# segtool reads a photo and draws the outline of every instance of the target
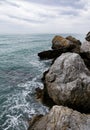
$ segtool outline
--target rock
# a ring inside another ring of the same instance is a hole
[[[61,105],[67,106],[71,108],[75,109],[81,112],[89,113],[90,111],[90,72],[86,67],[83,61],[79,55],[75,53],[64,53],[56,59],[54,63],[50,68],[49,72],[45,75],[45,87],[47,88],[47,92],[49,96],[56,104]]]
[[[75,49],[74,47],[73,52],[79,52],[80,51],[80,47],[81,43],[80,41],[71,36],[67,37],[68,38],[64,38],[61,36],[55,36],[52,41],[52,49],[60,49],[62,47],[68,47],[72,45],[75,45]]]
[[[81,52],[90,52],[90,42],[86,41],[81,45]]]
[[[62,53],[68,52],[72,52],[72,51],[75,47],[75,45],[70,45],[72,46],[62,47],[60,49],[52,50],[45,51],[38,53],[38,55],[40,58],[41,59],[51,59],[59,57]]]
[[[36,93],[35,94],[37,101],[38,101],[47,106],[50,108],[52,108],[53,104],[54,106],[55,104],[53,101],[48,95],[45,88],[44,89],[38,88],[36,88]]]
[[[35,94],[36,98],[38,101],[42,102],[43,97],[44,93],[43,89],[42,89],[38,87],[38,88],[35,89],[36,93]]]
[[[90,41],[90,32],[88,32],[85,39],[88,41]]]
[[[72,52],[76,52],[79,53],[80,51],[80,47],[82,43],[80,42],[81,41],[71,36],[67,36],[69,37],[66,37],[66,39],[72,42],[74,43],[72,44],[74,44],[76,48],[72,50],[74,51]]]
[[[86,41],[81,45],[81,50],[80,55],[83,59],[88,69],[90,70],[90,42]]]
[[[69,40],[75,44],[80,45],[82,44],[81,41],[71,36],[66,37],[67,40]]]
[[[29,129],[27,130],[90,130],[90,115],[82,114],[80,112],[74,111],[73,110],[66,107],[60,106],[54,106],[48,114],[44,116],[39,118],[40,119],[35,121],[35,119],[32,124],[31,122]]]
[[[38,53],[38,55],[40,58],[41,59],[52,59],[59,56],[61,53],[58,49],[58,51],[56,50],[47,50],[49,51],[45,51]]]
[[[37,122],[38,122],[41,117],[43,117],[43,115],[37,115],[33,116],[33,118],[29,121],[30,127],[27,129],[30,130],[33,125]]]
[[[55,36],[52,41],[52,49],[58,49],[62,47],[63,45],[64,47],[69,46],[69,41],[61,36]]]
[[[90,52],[81,52],[80,55],[84,61],[85,64],[90,71]]]

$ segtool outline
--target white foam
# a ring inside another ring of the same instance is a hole
[[[18,130],[20,130],[22,129],[20,129],[20,125],[23,125],[23,129],[21,130],[24,130],[26,130],[28,126],[28,125],[27,121],[24,121],[32,117],[32,115],[39,113],[44,114],[48,111],[48,108],[42,105],[42,104],[35,101],[34,97],[32,97],[32,94],[34,94],[35,88],[39,87],[43,87],[42,83],[37,81],[37,79],[39,76],[36,77],[31,80],[33,81],[27,81],[26,83],[22,83],[17,85],[17,89],[18,88],[20,89],[16,91],[11,95],[8,94],[7,99],[4,103],[3,106],[3,108],[8,108],[3,112],[1,117],[5,116],[5,114],[7,119],[6,121],[3,125],[4,130],[8,130],[12,128]]]

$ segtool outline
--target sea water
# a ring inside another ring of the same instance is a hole
[[[41,81],[42,76],[44,71],[48,69],[50,67],[51,61],[52,60],[40,60],[37,54],[42,51],[46,50],[51,49],[51,44],[52,38],[56,35],[54,34],[31,34],[13,35],[15,34],[9,35],[2,35],[4,34],[0,35],[0,130],[27,130],[28,126],[28,122],[31,117],[36,114],[46,114],[48,111],[48,107],[47,107],[43,105],[35,99],[35,88],[39,87],[43,89],[43,85]],[[85,36],[84,35],[72,34],[72,36],[74,36],[82,41],[83,40]],[[59,34],[65,37],[71,34]]]

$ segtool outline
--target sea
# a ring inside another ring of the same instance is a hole
[[[56,34],[0,34],[0,130],[27,130],[29,123],[28,123],[32,116],[38,114],[46,114],[49,110],[49,108],[44,105],[40,102],[37,101],[35,95],[35,89],[39,87],[42,89],[43,88],[43,84],[41,80],[44,71],[48,70],[50,66],[52,61],[50,60],[40,60],[37,54],[42,51],[51,49],[52,43],[51,41]],[[65,37],[70,35],[74,36],[82,41],[84,41],[85,35],[83,34],[57,34]]]

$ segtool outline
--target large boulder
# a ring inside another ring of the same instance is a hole
[[[61,36],[55,36],[52,41],[52,49],[60,49],[62,47],[67,47],[73,45],[75,45],[75,47],[73,51],[74,52],[79,52],[80,51],[80,47],[81,43],[80,41],[71,36],[69,36],[66,38],[65,38]]]
[[[48,114],[44,116],[38,116],[31,121],[30,126],[28,130],[90,130],[90,115],[81,114],[80,112],[74,111],[73,110],[66,107],[60,106],[54,106]]]
[[[54,63],[50,68],[49,72],[45,75],[45,86],[47,90],[47,92],[50,98],[52,98],[55,103],[59,105],[62,105],[67,106],[82,112],[86,112],[86,113],[90,112],[90,72],[86,67],[83,61],[79,55],[75,53],[63,53],[61,56],[56,59]]]
[[[88,32],[85,39],[88,41],[90,41],[90,32]]]

